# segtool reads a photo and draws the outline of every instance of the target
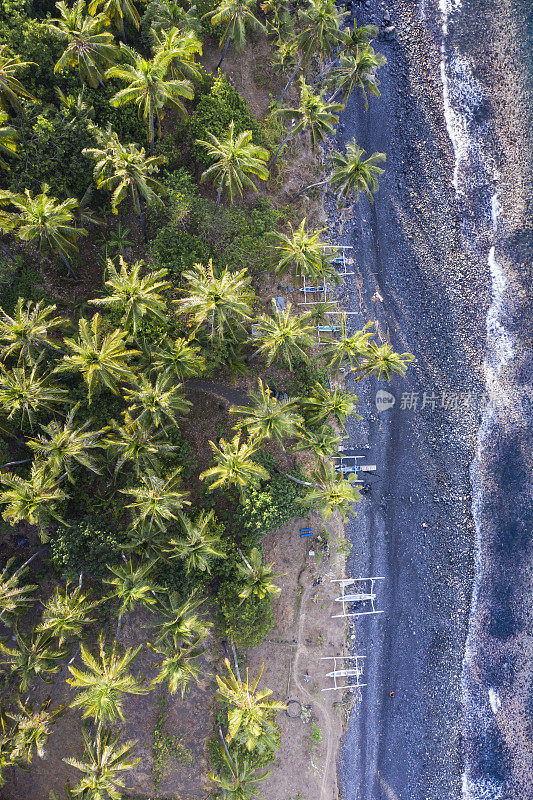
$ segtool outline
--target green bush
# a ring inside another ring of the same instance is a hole
[[[321,362],[300,360],[294,359],[293,364],[292,374],[286,383],[286,390],[292,396],[308,397],[311,394],[315,383],[318,382],[325,388],[329,388],[329,371]]]
[[[190,119],[189,128],[189,139],[196,160],[202,164],[208,166],[210,162],[203,146],[196,143],[197,139],[208,141],[207,133],[211,133],[219,138],[226,132],[230,122],[234,121],[236,134],[246,130],[252,131],[254,142],[259,143],[261,136],[260,125],[251,114],[247,102],[227,80],[224,74],[219,72],[210,92],[202,97]]]
[[[10,187],[12,191],[22,192],[27,188],[33,193],[40,192],[42,183],[47,183],[52,187],[51,192],[60,199],[71,197],[82,198],[85,191],[92,183],[92,163],[80,153],[83,148],[93,146],[93,140],[88,129],[88,121],[84,119],[66,119],[64,114],[49,106],[36,116],[26,116],[21,120],[20,158],[12,161],[10,175]]]
[[[150,244],[150,251],[154,268],[166,268],[169,272],[169,280],[175,284],[179,283],[181,274],[185,270],[189,269],[197,262],[205,263],[210,258],[210,250],[202,239],[174,225],[170,225],[160,229]]]
[[[40,274],[33,269],[27,266],[20,267],[20,261],[18,258],[10,277],[11,283],[4,286],[0,286],[0,304],[8,314],[12,313],[19,297],[36,301],[43,300],[47,303],[54,303],[53,299],[44,288]]]
[[[259,645],[275,623],[275,618],[270,597],[259,600],[254,597],[242,601],[238,594],[242,588],[236,580],[224,582],[219,589],[218,598],[227,636],[232,637],[237,647],[253,647]]]
[[[250,546],[260,541],[262,535],[285,524],[292,519],[301,515],[302,507],[300,502],[301,494],[301,487],[284,476],[274,473],[275,461],[270,457],[265,458],[265,454],[261,454],[261,461],[271,476],[271,480],[258,489],[247,488],[245,496],[237,513],[236,518],[237,529],[241,531],[242,539]]]
[[[52,563],[66,580],[77,580],[81,571],[98,578],[104,577],[107,573],[107,566],[114,565],[120,561],[122,551],[129,540],[127,534],[121,531],[98,528],[90,521],[84,520],[67,526],[60,526],[50,542],[52,555]]]

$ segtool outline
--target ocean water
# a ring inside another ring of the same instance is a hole
[[[477,76],[477,65],[468,48],[468,27],[474,15],[482,12],[473,1],[439,0],[442,34],[441,57],[441,78],[446,124],[455,155],[453,182],[462,220],[462,231],[472,259],[486,266],[491,281],[492,295],[486,318],[487,335],[484,370],[488,401],[482,413],[477,440],[476,455],[471,467],[473,514],[476,532],[474,581],[467,639],[461,679],[463,708],[463,759],[462,793],[464,800],[506,800],[533,797],[533,776],[519,731],[527,730],[532,698],[516,696],[531,690],[531,653],[524,649],[528,639],[528,607],[531,602],[531,579],[528,566],[532,558],[533,516],[531,493],[532,370],[531,335],[531,265],[526,258],[531,244],[526,222],[514,249],[509,246],[509,234],[505,227],[506,208],[500,185],[498,132],[490,106],[504,99],[496,95],[496,87],[485,86]]]

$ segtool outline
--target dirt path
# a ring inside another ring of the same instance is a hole
[[[314,706],[314,710],[319,713],[326,728],[326,741],[327,747],[325,764],[323,770],[320,796],[321,800],[327,800],[327,791],[328,785],[331,779],[334,789],[334,797],[338,798],[338,791],[336,775],[336,769],[333,769],[333,774],[331,775],[333,757],[338,745],[338,736],[335,736],[334,729],[331,718],[331,710],[324,701],[315,699],[298,678],[298,669],[301,655],[307,654],[307,649],[304,643],[304,639],[306,612],[306,605],[310,598],[313,587],[309,585],[304,591],[301,602],[296,650],[293,661],[292,676],[292,681],[302,695]]]
[[[247,661],[252,675],[265,665],[263,683],[273,690],[275,698],[283,702],[298,701],[302,708],[302,714],[295,718],[281,712],[277,719],[280,731],[280,751],[262,788],[266,796],[286,800],[338,800],[336,757],[343,732],[344,706],[341,692],[321,692],[328,684],[320,658],[344,653],[346,630],[341,621],[332,620],[336,586],[330,581],[344,574],[345,557],[338,546],[344,528],[339,520],[329,520],[326,527],[319,516],[313,514],[309,518],[298,519],[265,537],[264,546],[266,560],[275,562],[277,569],[284,574],[279,582],[283,591],[275,603],[276,625],[262,645],[247,652]],[[299,538],[302,527],[313,529],[311,538]],[[314,737],[318,730],[323,735],[319,742]]]

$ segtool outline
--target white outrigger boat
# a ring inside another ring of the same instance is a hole
[[[335,602],[342,604],[342,614],[335,614],[331,618],[350,617],[384,613],[383,611],[375,608],[376,593],[374,591],[374,585],[376,581],[384,580],[384,577],[370,577],[366,578],[354,578],[333,580],[332,583],[339,583],[343,594],[335,598]],[[350,611],[351,606],[357,603],[370,603],[371,610],[355,611]],[[362,584],[360,591],[350,591],[346,592],[347,587],[355,586],[358,584]],[[370,587],[364,590],[364,583],[370,583]]]
[[[333,670],[320,677],[328,678],[333,680],[333,686],[325,687],[320,691],[345,690],[354,690],[366,686],[366,683],[361,683],[360,679],[363,674],[363,666],[362,662],[365,657],[357,655],[351,656],[339,656],[321,657],[321,660],[326,660],[333,661]],[[345,662],[353,662],[352,666],[347,666]],[[337,662],[340,662],[341,666],[337,667]],[[337,681],[343,681],[341,684]]]

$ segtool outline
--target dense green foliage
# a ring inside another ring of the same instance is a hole
[[[0,672],[5,698],[0,721],[0,786],[5,767],[29,767],[36,752],[41,757],[58,709],[31,709],[26,699],[36,681],[64,680],[65,664],[74,706],[90,723],[82,728],[83,756],[65,760],[78,780],[71,795],[109,800],[129,792],[123,774],[135,767],[134,742],[121,740],[125,698],[163,687],[183,697],[205,674],[204,655],[213,617],[216,634],[243,649],[259,644],[275,623],[272,600],[281,593],[278,571],[263,552],[263,536],[311,509],[349,514],[359,497],[353,478],[335,472],[331,460],[347,417],[355,412],[357,397],[330,386],[329,371],[351,370],[357,377],[403,375],[411,356],[396,353],[368,330],[347,332],[323,349],[316,347],[317,313],[299,312],[297,299],[280,310],[272,300],[272,280],[332,275],[320,236],[280,203],[270,171],[288,138],[310,135],[313,148],[332,130],[342,107],[328,94],[378,93],[375,71],[385,61],[371,49],[371,28],[348,30],[331,0],[311,0],[302,7],[249,0],[202,0],[191,6],[178,0],[153,0],[144,8],[133,0],[0,0],[0,453],[0,510],[6,526],[19,526],[34,544],[40,540],[50,591],[28,582],[29,562],[18,570],[10,558],[0,572],[0,617],[13,632],[0,646]],[[229,799],[252,798],[280,744],[274,714],[282,708],[259,683],[261,674],[243,679],[227,664],[216,676],[224,745],[212,753],[218,771],[209,777]],[[211,75],[197,62],[203,47],[221,45],[223,58],[267,34],[276,70],[303,70],[338,52],[318,76],[301,76],[299,108],[279,107],[260,122],[220,68]],[[379,153],[365,160],[355,141],[345,156],[337,153],[331,180],[348,197],[377,191]],[[200,378],[227,382],[253,373],[254,391],[232,408],[194,407],[187,382]],[[123,619],[140,609],[152,619],[139,647],[122,647]],[[151,683],[134,675],[132,665],[143,646],[151,650]],[[295,452],[315,460],[308,476],[299,474]],[[279,399],[267,384],[272,376],[291,396]],[[156,752],[171,746],[159,737]],[[298,121],[287,133],[284,118]]]
[[[218,73],[209,92],[202,96],[189,123],[189,138],[196,160],[203,164],[208,165],[212,162],[206,154],[205,148],[197,144],[195,140],[206,140],[208,134],[212,134],[218,137],[224,134],[230,122],[234,122],[236,135],[248,129],[252,132],[255,141],[259,144],[261,127],[251,114],[246,100],[241,97],[222,72]]]
[[[283,476],[274,474],[269,481],[257,489],[249,488],[246,492],[240,507],[236,522],[240,529],[243,539],[248,543],[254,543],[260,541],[260,536],[280,527],[293,518],[301,514],[301,505],[299,501],[301,497],[301,487]]]

